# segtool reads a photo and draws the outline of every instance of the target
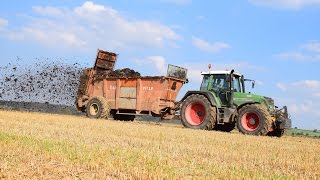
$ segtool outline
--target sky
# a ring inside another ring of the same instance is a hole
[[[31,64],[38,58],[60,59],[72,63],[77,62],[86,66],[92,66],[98,49],[108,50],[119,54],[116,68],[129,67],[146,75],[165,75],[168,63],[188,68],[188,77],[190,82],[184,86],[178,98],[182,97],[185,92],[189,90],[199,89],[201,81],[201,71],[208,71],[208,64],[212,64],[212,70],[229,70],[234,69],[248,78],[257,80],[254,90],[249,88],[250,92],[274,98],[277,106],[281,107],[287,105],[294,127],[306,129],[320,129],[320,78],[318,71],[320,64],[320,0],[227,0],[223,1],[191,0],[114,0],[104,1],[100,0],[92,1],[66,0],[55,1],[41,0],[34,0],[24,1],[13,0],[2,2],[0,8],[0,66],[6,65],[19,57],[25,64]]]

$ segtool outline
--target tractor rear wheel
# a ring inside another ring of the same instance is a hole
[[[110,113],[110,107],[105,98],[100,96],[97,96],[90,99],[86,106],[86,113],[89,118],[97,118],[95,119],[102,118],[108,118]]]
[[[197,94],[193,94],[189,96],[182,102],[181,109],[181,120],[183,125],[188,128],[199,129],[211,130],[214,128],[216,121],[216,107],[212,106],[211,105],[211,104],[205,96]]]
[[[251,105],[246,105],[240,109],[239,114],[237,121],[237,127],[240,132],[244,134],[253,135],[266,135],[271,127],[271,121],[272,123],[271,117],[268,111],[265,106],[258,104],[249,104]]]

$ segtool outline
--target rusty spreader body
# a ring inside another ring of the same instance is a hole
[[[89,110],[86,107],[91,98],[97,97],[104,98],[110,110],[110,114],[114,116],[118,114],[135,115],[148,115],[160,117],[164,119],[169,119],[173,118],[176,110],[176,98],[183,84],[187,82],[186,76],[187,74],[187,70],[183,68],[171,65],[168,66],[168,71],[167,76],[143,76],[128,74],[125,73],[120,76],[115,75],[113,70],[116,62],[117,56],[116,54],[100,50],[99,49],[94,69],[86,69],[81,76],[81,82],[76,103],[78,109],[84,111]]]

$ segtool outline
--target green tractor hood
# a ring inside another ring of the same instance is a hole
[[[240,106],[244,104],[253,103],[257,103],[267,105],[265,106],[269,108],[267,109],[271,112],[275,110],[274,100],[272,98],[258,95],[249,93],[244,93],[234,92],[233,102],[236,106]]]

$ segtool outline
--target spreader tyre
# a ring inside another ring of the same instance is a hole
[[[251,105],[246,105],[240,109],[239,115],[237,121],[237,127],[240,132],[244,134],[253,135],[266,135],[268,132],[271,126],[271,117],[268,111],[265,106],[258,104],[249,104]]]
[[[181,120],[183,125],[188,128],[199,129],[211,130],[214,128],[216,121],[216,107],[212,106],[206,97],[202,95],[196,94],[194,94],[189,96],[182,102],[181,109]]]
[[[86,106],[86,113],[89,118],[97,118],[95,119],[102,118],[108,118],[110,113],[110,107],[107,102],[105,98],[100,96],[97,96],[90,99]]]

